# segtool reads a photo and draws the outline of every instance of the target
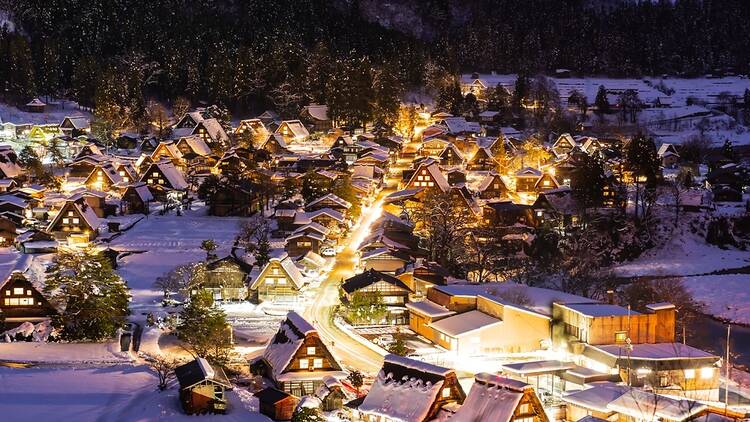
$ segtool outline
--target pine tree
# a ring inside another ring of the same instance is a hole
[[[294,413],[291,419],[291,422],[324,422],[326,419],[320,412],[317,408],[307,407],[299,407]]]
[[[524,74],[519,74],[515,82],[514,86],[514,90],[512,100],[512,108],[514,112],[519,113],[523,111],[523,105],[524,100],[528,97],[530,88],[530,83],[528,77]]]
[[[265,234],[260,236],[257,243],[257,248],[255,254],[255,264],[260,268],[262,268],[270,261],[272,248],[271,247],[267,234]]]
[[[69,340],[79,340],[100,341],[114,336],[119,328],[123,327],[129,312],[128,305],[130,297],[126,284],[113,270],[107,258],[88,247],[81,250],[60,249],[47,272],[45,290],[52,302],[60,305],[64,310],[53,318],[53,326],[60,331],[62,338]]]
[[[733,162],[737,161],[737,155],[735,151],[732,143],[730,139],[725,139],[725,141],[722,147],[722,155],[728,159],[729,160]]]
[[[373,117],[375,122],[379,122],[391,127],[395,125],[398,119],[401,100],[400,99],[403,93],[403,88],[399,79],[393,70],[388,66],[383,66],[375,72],[373,80]]]
[[[607,98],[607,92],[605,87],[602,84],[598,89],[597,94],[595,98],[595,113],[601,118],[606,114],[610,114],[610,107],[609,102]]]

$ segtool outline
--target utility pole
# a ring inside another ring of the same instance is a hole
[[[727,326],[726,354],[726,361],[725,366],[726,364],[725,395],[725,417],[728,413],[729,388],[730,370],[730,343],[731,323],[728,323]]]

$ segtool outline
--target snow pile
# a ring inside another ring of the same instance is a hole
[[[10,342],[14,340],[15,336],[19,334],[25,338],[31,338],[32,341],[37,342],[46,342],[53,330],[50,321],[43,321],[37,324],[26,321],[19,326],[13,329],[8,330],[0,334],[0,339],[2,339],[6,342]]]
[[[11,18],[9,12],[5,10],[0,10],[0,30],[5,30],[11,33],[15,31],[15,23]]]
[[[486,373],[480,373],[475,376],[476,381],[472,386],[470,392],[463,404],[450,420],[458,422],[490,421],[499,422],[509,422],[523,395],[523,389],[527,384]]]

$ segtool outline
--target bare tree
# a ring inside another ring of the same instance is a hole
[[[182,363],[178,359],[170,358],[160,354],[160,355],[146,357],[147,365],[157,374],[159,382],[158,383],[158,387],[160,391],[167,390],[169,382],[174,376],[174,369]]]
[[[465,266],[472,280],[481,283],[489,281],[492,279],[497,280],[501,269],[500,260],[503,256],[503,252],[500,246],[500,234],[497,229],[491,228],[475,228],[465,237],[466,253],[467,261]]]
[[[193,284],[197,274],[203,267],[202,265],[194,264],[186,264],[176,267],[159,277],[158,276],[153,286],[163,291],[165,301],[166,300],[170,299],[172,294],[179,293],[185,293]]]
[[[149,125],[156,127],[159,138],[163,138],[167,129],[169,125],[169,120],[167,112],[165,108],[161,103],[152,100],[148,102],[147,107],[147,112],[149,123]]]

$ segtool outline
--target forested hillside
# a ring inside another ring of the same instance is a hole
[[[742,0],[682,0],[653,2],[513,0],[203,0],[0,0],[0,10],[7,11],[14,25],[5,25],[0,38],[0,79],[6,101],[25,101],[33,95],[67,95],[88,106],[96,102],[97,88],[119,84],[128,87],[117,95],[138,97],[139,91],[167,101],[178,96],[224,103],[233,108],[256,108],[293,102],[326,101],[335,80],[372,72],[387,72],[386,83],[395,77],[402,87],[420,84],[437,72],[486,71],[535,73],[564,67],[584,74],[633,75],[662,73],[696,75],[723,70],[748,72],[750,53],[750,2]],[[292,93],[304,93],[297,99]]]

